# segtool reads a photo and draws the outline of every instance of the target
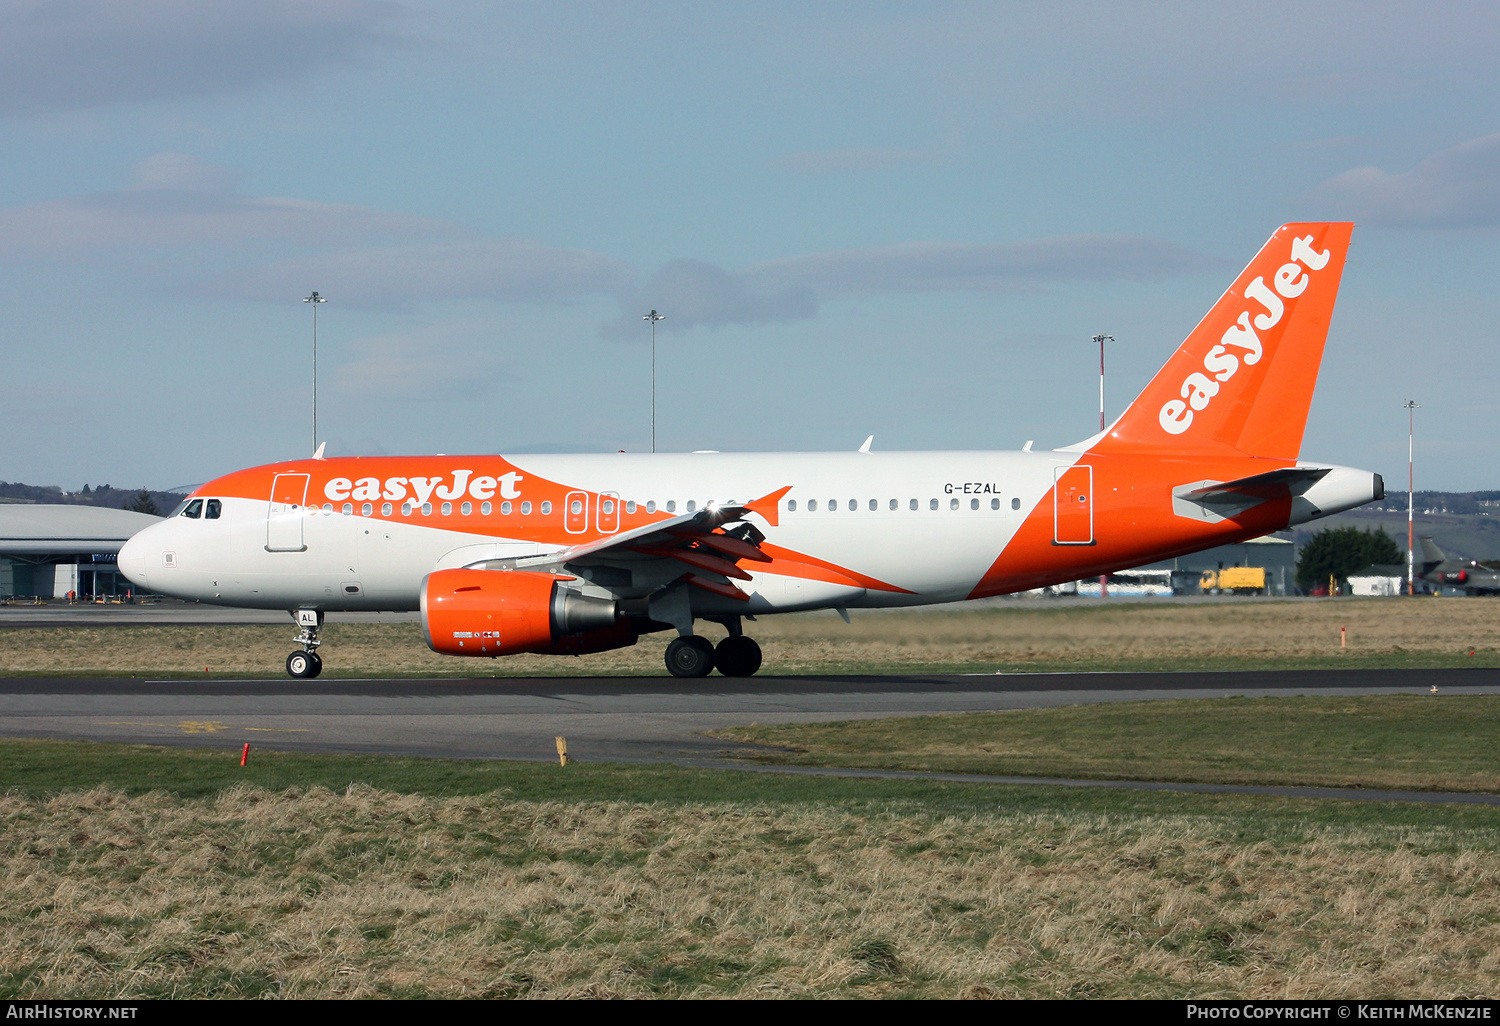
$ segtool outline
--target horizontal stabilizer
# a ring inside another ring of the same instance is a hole
[[[1300,496],[1330,473],[1330,467],[1291,467],[1224,482],[1203,481],[1178,487],[1173,493],[1174,513],[1180,516],[1212,522],[1233,518],[1266,501]]]

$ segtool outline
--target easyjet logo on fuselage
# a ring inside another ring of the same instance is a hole
[[[324,486],[324,496],[331,501],[402,501],[409,498],[419,505],[427,503],[434,495],[441,500],[454,500],[466,495],[480,501],[492,499],[498,490],[501,498],[512,499],[520,497],[519,483],[525,479],[523,475],[513,471],[499,476],[475,475],[472,470],[460,469],[439,477],[395,476],[382,479],[371,477],[355,479],[342,477],[330,479]]]
[[[1264,276],[1257,276],[1245,289],[1245,299],[1252,300],[1265,310],[1257,314],[1253,308],[1243,311],[1204,358],[1202,371],[1193,371],[1182,381],[1180,398],[1167,401],[1159,411],[1159,424],[1168,434],[1181,435],[1192,424],[1195,412],[1206,409],[1223,384],[1235,375],[1241,364],[1253,365],[1259,362],[1263,353],[1262,342],[1255,330],[1267,331],[1279,323],[1285,311],[1285,300],[1295,299],[1304,292],[1310,281],[1309,272],[1319,271],[1327,265],[1331,251],[1316,252],[1312,247],[1314,235],[1292,239],[1291,261],[1282,265],[1273,276],[1274,290],[1266,284]]]

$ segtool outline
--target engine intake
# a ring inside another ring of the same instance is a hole
[[[430,572],[422,583],[420,603],[424,641],[435,651],[451,655],[496,656],[523,652],[546,653],[578,653],[607,650],[634,644],[637,636],[628,623],[621,623],[616,600],[587,596],[562,584],[575,578],[545,573],[464,569],[451,569]]]

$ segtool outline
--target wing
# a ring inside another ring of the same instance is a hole
[[[709,506],[624,532],[535,556],[482,560],[469,565],[473,568],[504,570],[540,570],[550,568],[572,573],[623,596],[644,595],[676,580],[740,601],[750,598],[732,581],[751,579],[751,575],[739,567],[740,562],[769,563],[774,558],[760,548],[766,536],[746,518],[753,513],[774,527],[779,523],[778,503],[792,486],[786,486],[750,502]]]

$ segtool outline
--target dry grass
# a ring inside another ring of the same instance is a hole
[[[731,805],[519,802],[500,796],[429,799],[355,787],[344,793],[236,788],[204,801],[96,790],[44,797],[0,796],[4,931],[0,933],[0,989],[6,997],[737,996],[1186,997],[1296,998],[1493,996],[1500,967],[1500,859],[1491,830],[1302,824],[1244,839],[1241,815],[1169,816],[994,811],[970,816]]]
[[[1047,603],[1021,601],[983,608],[945,607],[932,611],[856,612],[851,626],[829,613],[772,616],[745,626],[766,651],[763,673],[1081,669],[1182,669],[1225,666],[1338,665],[1500,665],[1494,640],[1500,598],[1441,598],[1302,601]],[[51,674],[150,674],[279,675],[295,631],[291,626],[185,626],[9,629],[0,650],[0,675]],[[424,647],[416,624],[333,624],[324,632],[326,673],[341,676],[434,675],[662,674],[661,653],[669,635],[648,635],[634,648],[582,657],[514,656],[499,660],[462,660],[436,655]],[[1348,627],[1349,650],[1339,649],[1339,627]]]

